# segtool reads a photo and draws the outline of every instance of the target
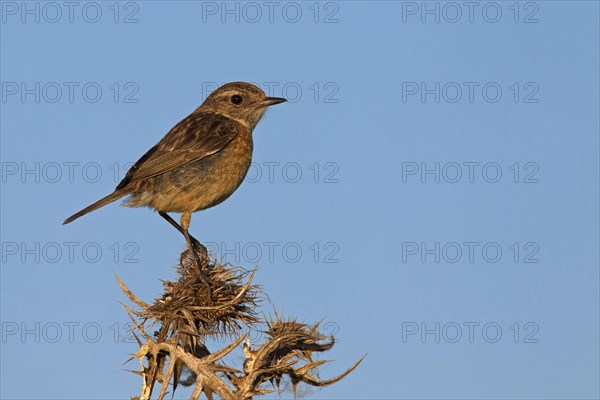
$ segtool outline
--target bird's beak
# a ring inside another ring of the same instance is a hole
[[[261,103],[263,105],[266,107],[282,103],[287,101],[288,100],[284,98],[272,97],[265,97]]]

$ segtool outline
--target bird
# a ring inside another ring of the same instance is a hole
[[[112,193],[67,218],[62,224],[68,224],[84,215],[124,197],[128,196],[123,205],[129,207],[150,207],[184,235],[188,246],[199,264],[197,253],[193,248],[200,243],[189,234],[192,213],[218,205],[231,196],[243,181],[251,164],[253,148],[252,132],[263,116],[268,107],[285,102],[285,98],[267,96],[258,86],[245,82],[229,82],[213,91],[198,108],[175,125],[158,143],[149,150],[131,167]],[[181,213],[180,225],[170,216],[169,212]]]

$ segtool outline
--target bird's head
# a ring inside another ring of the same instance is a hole
[[[287,101],[285,98],[269,97],[258,87],[252,84],[244,82],[231,82],[220,87],[209,95],[198,110],[213,112],[224,115],[230,118],[234,119],[247,126],[252,130],[259,121],[269,106],[281,103]]]

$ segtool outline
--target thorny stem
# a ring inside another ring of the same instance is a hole
[[[191,399],[199,399],[202,394],[211,400],[215,394],[226,400],[245,400],[273,392],[267,384],[279,385],[282,379],[290,378],[294,391],[300,382],[312,386],[326,386],[342,380],[361,363],[364,357],[344,372],[336,377],[326,380],[317,379],[311,372],[328,361],[313,361],[313,354],[330,350],[336,342],[332,336],[327,337],[318,332],[319,323],[310,326],[291,319],[284,320],[282,316],[261,320],[257,319],[260,288],[251,284],[256,271],[247,276],[246,271],[213,261],[207,256],[202,258],[200,268],[196,267],[195,259],[199,254],[192,255],[189,250],[181,254],[181,265],[177,267],[178,280],[174,282],[164,281],[165,293],[152,304],[147,304],[134,295],[117,275],[117,280],[124,293],[138,309],[124,305],[134,324],[131,330],[141,348],[132,358],[139,358],[141,370],[135,372],[142,376],[142,389],[138,400],[151,400],[154,386],[157,382],[161,384],[158,400],[164,399],[171,384],[174,392],[179,384],[193,384],[194,388]],[[243,349],[246,357],[242,371],[225,363],[224,358],[240,345],[250,334],[236,335],[243,327],[249,332],[258,326],[266,334],[264,342],[253,350],[248,342]],[[212,337],[230,337],[237,336],[230,344],[212,354],[205,346],[206,339]],[[206,290],[203,280],[204,274],[217,283],[219,288],[214,294]],[[180,382],[183,365],[192,372],[192,382]],[[145,332],[146,327],[161,326],[152,336]]]

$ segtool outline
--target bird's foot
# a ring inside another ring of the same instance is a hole
[[[210,298],[213,299],[213,289],[215,286],[219,286],[219,283],[211,280],[209,275],[208,270],[210,267],[208,251],[204,245],[200,243],[197,239],[190,237],[190,244],[188,248],[192,255],[192,259],[195,265],[198,270],[198,276],[205,286],[208,292]]]
[[[195,256],[195,258],[201,262],[197,264],[198,268],[202,270],[202,266],[206,265],[207,268],[209,265],[209,257],[207,248],[205,246],[192,236],[190,237],[192,244],[192,250]]]
[[[196,244],[200,245],[206,251],[205,247],[196,241],[192,246],[191,252],[193,256],[193,260],[198,271],[198,276],[205,286],[208,292],[210,298],[212,299],[212,287],[209,276],[205,267],[204,266],[208,267],[208,257],[204,257],[206,253],[199,254]]]

